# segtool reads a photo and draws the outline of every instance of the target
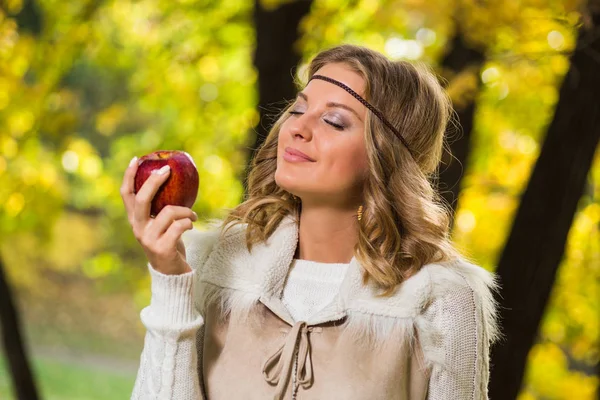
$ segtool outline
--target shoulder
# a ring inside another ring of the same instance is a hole
[[[427,282],[428,289],[423,300],[423,306],[419,315],[416,319],[416,326],[425,347],[439,347],[440,342],[447,342],[452,338],[460,338],[470,337],[469,333],[473,333],[473,340],[478,341],[486,347],[500,338],[500,332],[497,312],[498,306],[494,295],[499,289],[499,284],[496,275],[479,266],[464,259],[456,259],[449,262],[438,264],[431,264],[424,267],[415,277],[420,274],[425,275],[418,278]],[[462,332],[458,337],[454,334]]]
[[[425,281],[427,289],[422,300],[424,313],[430,307],[435,305],[448,307],[454,305],[458,313],[461,306],[474,306],[479,310],[482,316],[488,318],[488,322],[495,328],[495,319],[497,306],[494,294],[499,291],[499,282],[496,274],[485,269],[462,258],[458,258],[447,262],[427,264],[413,277]],[[417,278],[418,274],[423,276]]]
[[[256,292],[257,286],[269,265],[268,258],[270,251],[259,246],[254,247],[251,252],[247,249],[246,240],[246,233],[247,223],[237,223],[223,227],[222,221],[213,220],[209,229],[202,231],[194,230],[188,231],[187,238],[183,240],[186,245],[186,257],[189,249],[191,261],[190,265],[193,269],[198,271],[198,282],[206,283],[229,289]]]
[[[485,269],[462,258],[458,258],[447,262],[427,264],[413,277],[405,282],[410,285],[410,280],[416,277],[415,281],[422,280],[421,285],[426,285],[428,290],[424,293],[426,305],[446,298],[463,294],[468,294],[476,302],[480,302],[489,300],[493,300],[493,293],[499,289],[499,285],[495,274]]]
[[[362,287],[362,282],[356,277],[351,301],[353,308],[360,304],[362,306],[370,306],[363,311],[390,317],[416,317],[424,312],[434,303],[449,299],[453,296],[466,295],[478,303],[493,301],[493,294],[498,285],[494,274],[461,258],[443,262],[430,263],[423,266],[419,271],[399,285],[390,297],[378,297],[372,283],[367,283],[367,287]]]
[[[219,220],[211,220],[204,229],[195,228],[184,232],[181,237],[185,247],[187,261],[192,269],[197,270],[203,265],[208,258],[210,254],[214,249],[220,238],[221,232]]]
[[[443,319],[468,318],[484,325],[492,338],[497,336],[496,309],[494,294],[498,287],[494,274],[461,258],[443,262],[426,264],[415,274],[399,285],[391,296],[381,297],[370,281],[363,287],[361,274],[353,277],[348,293],[344,295],[347,310],[354,326],[364,325],[362,322],[366,317],[371,325],[396,326],[414,326],[418,334],[430,336],[434,341]],[[387,332],[389,330],[376,328],[374,332]]]

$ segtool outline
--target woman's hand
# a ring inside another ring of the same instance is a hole
[[[141,245],[150,263],[154,269],[164,274],[174,275],[188,272],[192,270],[186,260],[185,249],[181,236],[184,231],[194,228],[192,222],[197,220],[197,215],[190,208],[170,205],[163,208],[155,218],[150,217],[151,202],[160,187],[167,179],[170,173],[170,169],[167,165],[158,170],[154,170],[150,177],[143,184],[138,193],[134,195],[134,179],[138,167],[137,158],[134,158],[125,172],[120,191],[135,238]]]

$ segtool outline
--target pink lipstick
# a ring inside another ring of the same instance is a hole
[[[285,150],[283,157],[286,161],[293,162],[314,162],[315,160],[311,158],[307,155],[296,149],[290,147],[286,147]]]

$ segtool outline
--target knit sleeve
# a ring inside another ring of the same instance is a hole
[[[483,284],[475,290],[469,285],[456,286],[432,302],[424,313],[421,326],[426,327],[425,348],[426,357],[432,366],[427,400],[488,400],[489,364],[489,347],[496,335],[495,308],[491,290]]]
[[[198,295],[195,291],[198,276],[214,242],[214,235],[195,231],[190,231],[182,237],[186,248],[186,258],[193,271],[179,275],[165,275],[154,269],[149,262],[147,266],[151,277],[151,296],[150,305],[143,309],[140,314],[142,324],[147,328],[138,371],[131,398],[137,400],[164,399],[191,400],[203,399],[201,383],[201,353],[203,334],[203,319],[195,305],[195,299]]]

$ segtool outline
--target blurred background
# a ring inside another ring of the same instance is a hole
[[[246,166],[284,100],[295,98],[294,76],[302,77],[307,63],[319,50],[342,43],[360,44],[382,52],[392,59],[427,62],[435,69],[451,96],[463,130],[449,129],[448,142],[454,158],[445,154],[438,187],[455,210],[452,235],[457,246],[480,265],[501,275],[504,341],[492,349],[491,399],[598,399],[600,288],[600,152],[596,151],[600,132],[600,7],[597,1],[571,0],[403,0],[372,1],[328,0],[299,1],[271,0],[108,0],[102,1],[0,0],[0,311],[3,341],[0,356],[0,399],[127,399],[131,393],[145,334],[138,314],[149,302],[149,281],[144,254],[132,235],[118,191],[129,160],[159,149],[183,149],[194,157],[200,173],[199,197],[194,207],[201,220],[222,216],[243,199]]]

